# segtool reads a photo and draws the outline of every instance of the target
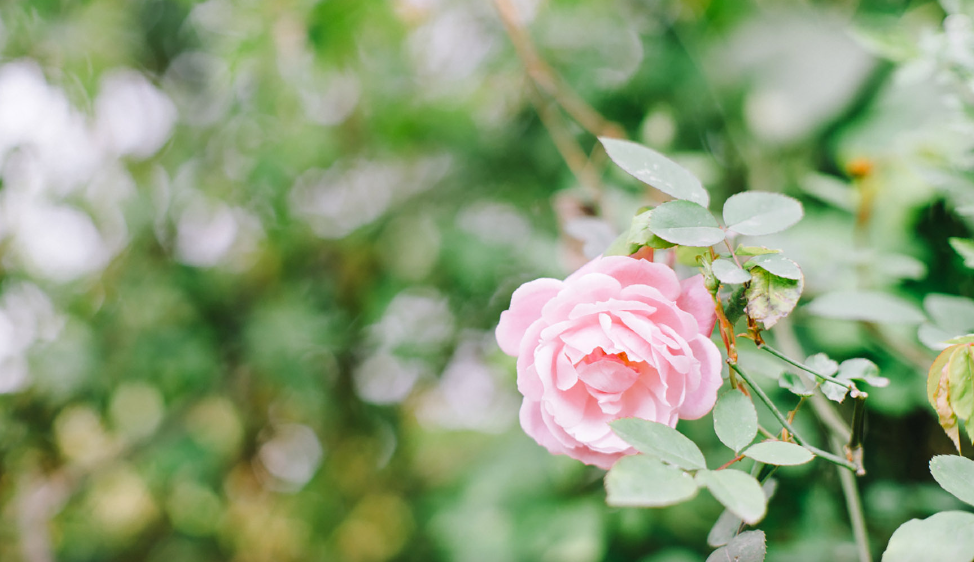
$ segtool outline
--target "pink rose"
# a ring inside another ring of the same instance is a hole
[[[608,423],[623,417],[636,417],[675,426],[678,419],[699,419],[713,408],[721,382],[721,355],[709,337],[716,321],[713,302],[700,274],[680,282],[671,267],[641,259],[615,256],[594,259],[563,281],[544,278],[525,283],[513,293],[510,309],[502,313],[495,335],[502,351],[517,358],[517,385],[524,398],[519,416],[524,431],[553,454],[562,454],[607,469],[619,458],[637,452],[612,432]]]

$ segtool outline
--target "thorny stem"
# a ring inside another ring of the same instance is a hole
[[[735,363],[728,362],[729,367],[739,374],[768,408],[777,419],[782,426],[794,439],[798,444],[804,447],[818,456],[826,460],[855,472],[859,469],[856,465],[849,461],[826,451],[817,448],[809,444],[801,435],[797,433],[784,415],[773,403],[764,391]]]
[[[859,391],[855,384],[847,381],[842,381],[831,376],[825,375],[814,370],[801,363],[790,358],[781,352],[765,343],[759,343],[759,348],[792,365],[825,381],[847,388],[854,399],[860,396],[865,396],[865,393]]]

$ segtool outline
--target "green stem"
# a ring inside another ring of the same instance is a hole
[[[856,471],[858,467],[850,461],[810,445],[807,441],[798,434],[782,413],[773,403],[764,391],[754,382],[752,378],[741,369],[737,364],[728,362],[730,368],[740,375],[764,403],[778,420],[782,427],[790,433],[798,444],[804,447],[818,456],[833,463],[846,468],[852,471]]]
[[[837,379],[831,376],[825,375],[814,370],[801,363],[790,358],[781,352],[765,343],[758,344],[759,348],[792,365],[825,381],[847,388],[850,392],[851,396],[856,397],[861,394],[853,383]]]
[[[843,494],[845,498],[855,540],[857,547],[859,562],[872,562],[871,554],[868,541],[868,537],[862,505],[860,499],[854,475],[847,471],[837,469]],[[834,436],[831,441],[833,450],[840,451],[842,447],[841,442]]]

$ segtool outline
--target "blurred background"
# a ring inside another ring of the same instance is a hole
[[[928,293],[974,296],[974,279],[947,239],[974,232],[974,27],[965,1],[562,0],[206,0],[5,0],[0,12],[0,560],[21,562],[392,561],[686,562],[707,557],[706,535],[721,509],[708,494],[665,511],[607,508],[599,470],[545,452],[518,427],[514,361],[498,350],[492,330],[518,284],[540,276],[560,277],[604,248],[654,194],[610,164],[596,145],[595,134],[626,136],[666,153],[699,175],[717,202],[747,188],[786,192],[804,201],[807,217],[792,232],[756,242],[783,248],[806,270],[806,294],[861,286],[892,292],[919,307]],[[793,349],[874,360],[893,384],[871,392],[865,478],[860,480],[873,548],[878,554],[900,522],[958,505],[927,473],[927,460],[952,448],[925,401],[923,372],[935,354],[917,339],[917,326],[872,326],[816,318],[799,308],[786,331]],[[852,560],[855,552],[834,467],[822,462],[782,470],[766,523],[770,560]],[[724,455],[707,418],[679,426],[714,458]],[[974,327],[929,307],[924,340]],[[782,365],[744,356],[774,390]],[[810,416],[798,418],[808,434],[825,437]]]

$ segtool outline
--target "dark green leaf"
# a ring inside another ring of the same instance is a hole
[[[663,204],[652,211],[649,220],[649,227],[651,231],[664,240],[680,245],[702,247],[711,246],[722,241],[725,235],[710,212],[705,208],[696,203],[688,201],[672,201]]]
[[[749,191],[732,195],[725,203],[723,209],[723,219],[729,229],[741,234],[754,236],[771,234],[782,231],[796,224],[803,216],[802,204],[797,200],[781,194],[767,192]]]
[[[630,175],[677,199],[692,201],[706,207],[709,203],[709,195],[698,179],[686,169],[659,153],[642,145],[624,140],[601,137],[599,139],[611,159]]]
[[[626,456],[615,463],[605,477],[605,484],[607,492],[607,503],[612,506],[641,507],[658,507],[676,504],[696,496],[698,487],[691,475],[675,467],[664,464],[657,459],[643,455]]]
[[[639,451],[657,458],[687,470],[693,470],[705,468],[705,459],[699,448],[689,439],[675,429],[663,424],[637,418],[623,418],[609,423],[613,431],[621,438]]]

